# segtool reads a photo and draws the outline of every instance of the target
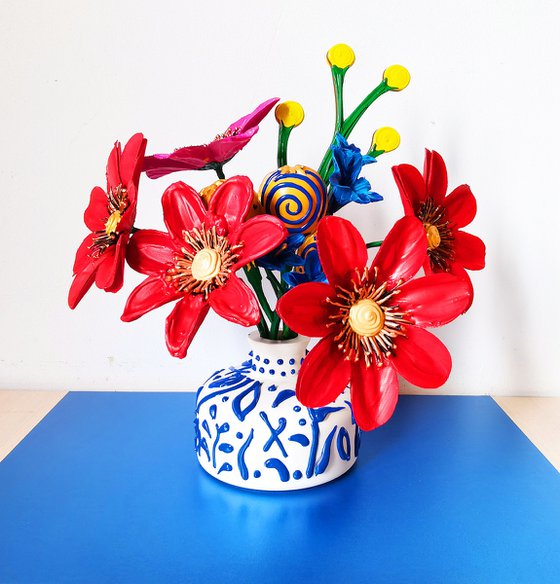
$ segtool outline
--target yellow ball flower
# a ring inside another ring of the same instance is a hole
[[[355,61],[355,54],[352,48],[345,44],[337,44],[330,48],[327,54],[327,60],[332,67],[335,66],[341,69],[346,69],[353,65]]]
[[[400,144],[400,135],[393,127],[382,127],[375,131],[372,140],[372,150],[376,150],[386,152],[390,152],[396,149]]]
[[[385,70],[383,77],[388,86],[391,90],[398,91],[402,90],[407,87],[410,81],[410,74],[408,70],[404,67],[400,65],[392,65]]]
[[[286,101],[278,104],[275,110],[275,115],[277,122],[282,124],[286,127],[295,127],[301,124],[304,119],[304,111],[302,106],[298,102],[292,101]]]

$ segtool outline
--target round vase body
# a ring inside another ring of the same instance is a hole
[[[307,408],[298,401],[295,394],[297,374],[305,356],[309,339],[301,337],[286,341],[272,341],[263,339],[255,332],[249,335],[250,352],[248,360],[238,367],[220,370],[213,374],[198,391],[196,403],[195,432],[195,448],[200,465],[212,476],[229,484],[250,489],[270,491],[282,491],[304,489],[331,481],[348,471],[356,461],[360,437],[358,428],[353,417],[348,388],[332,403],[322,408]]]

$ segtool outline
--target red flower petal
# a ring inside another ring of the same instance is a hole
[[[150,311],[183,296],[172,286],[168,285],[162,277],[150,276],[134,289],[128,298],[122,315],[121,320],[128,322],[135,320]]]
[[[76,253],[73,269],[73,274],[77,274],[78,272],[82,272],[86,267],[88,265],[97,261],[91,257],[91,248],[95,236],[92,232],[85,237],[85,238],[80,245]]]
[[[286,322],[290,328],[299,334],[311,337],[324,337],[332,330],[327,326],[330,322],[329,317],[332,313],[332,306],[325,301],[329,297],[333,298],[337,295],[335,289],[328,284],[313,282],[311,283],[304,283],[293,288],[281,297],[277,304],[276,309],[282,320]]]
[[[223,286],[210,293],[208,297],[208,302],[217,314],[229,321],[245,326],[249,326],[257,324],[260,319],[260,312],[259,305],[253,293],[244,282],[241,281],[236,275],[232,273],[229,278],[228,282]]]
[[[238,227],[247,214],[252,204],[254,195],[253,186],[249,178],[242,176],[234,176],[223,183],[218,187],[211,199],[209,205],[209,211],[211,214],[225,217],[228,223],[229,229],[231,231]]]
[[[468,291],[469,301],[465,309],[465,313],[469,309],[472,304],[474,297],[474,290],[471,279],[466,270],[459,264],[455,263],[450,266],[449,273],[460,279],[465,285]]]
[[[239,252],[239,259],[233,267],[233,271],[264,255],[281,244],[286,238],[288,234],[286,228],[277,218],[267,215],[258,215],[241,224],[237,230],[229,235],[228,239],[231,244],[243,243],[243,247]]]
[[[476,200],[468,185],[461,185],[455,189],[445,198],[444,203],[447,213],[447,219],[451,221],[457,229],[461,228],[471,223],[476,214],[477,208]]]
[[[171,355],[180,358],[184,358],[192,340],[207,314],[209,309],[209,305],[205,300],[202,294],[185,296],[181,301],[180,300],[166,320],[166,345]]]
[[[406,215],[414,215],[416,209],[426,200],[426,186],[423,178],[421,174],[414,166],[407,164],[401,164],[392,168],[393,175],[399,190]]]
[[[484,242],[478,237],[462,231],[456,231],[454,234],[454,257],[455,261],[467,269],[474,270],[482,270],[485,266],[485,255],[486,251]]]
[[[432,197],[435,203],[439,205],[443,203],[447,190],[448,183],[446,166],[440,154],[434,151],[426,150],[424,169],[424,178],[426,185],[426,191],[427,195]]]
[[[207,146],[193,146],[180,149],[172,154],[158,154],[146,157],[143,162],[143,169],[149,178],[156,179],[174,172],[186,170],[197,170],[203,168],[209,158]]]
[[[469,288],[465,282],[447,273],[439,273],[409,281],[400,288],[401,292],[395,298],[394,303],[398,305],[401,310],[410,312],[413,320],[416,325],[427,327],[441,326],[450,322],[466,311],[471,299]]]
[[[84,213],[84,221],[87,227],[93,232],[102,230],[105,231],[105,223],[109,217],[108,208],[108,200],[106,192],[100,187],[94,187],[91,192],[89,204]]]
[[[96,276],[96,283],[97,287],[106,291],[112,290],[117,291],[122,285],[122,281],[123,275],[125,254],[128,235],[119,236],[117,243],[106,249],[103,253],[103,260],[99,265]],[[117,290],[115,288],[117,285]]]
[[[203,223],[207,221],[207,212],[200,196],[193,188],[182,182],[176,182],[169,186],[164,193],[162,197],[162,204],[165,224],[171,236],[183,245],[184,243],[183,231],[189,231],[195,228],[200,228]]]
[[[126,258],[128,263],[134,270],[147,275],[153,275],[164,274],[173,262],[175,247],[170,236],[166,233],[155,230],[140,230],[135,232],[130,241],[127,250]]]
[[[351,363],[344,358],[343,354],[337,347],[332,335],[322,339],[310,352],[305,358],[298,375],[296,387],[297,399],[304,405],[308,407],[321,407],[329,404],[337,398],[347,385],[351,376]]]
[[[364,360],[352,364],[351,395],[351,401],[356,422],[360,428],[367,431],[372,430],[386,423],[392,415],[398,400],[399,386],[396,372],[392,365],[386,364],[381,367],[373,365],[367,367]]]
[[[379,271],[378,282],[388,281],[394,284],[400,280],[407,281],[417,273],[425,261],[427,253],[427,242],[425,230],[421,222],[416,217],[406,216],[397,221],[385,239],[372,263],[372,268],[377,267]]]
[[[240,134],[223,138],[216,139],[208,145],[208,163],[217,163],[222,164],[228,161],[247,145],[253,136],[258,131],[258,127],[254,127]]]
[[[68,300],[69,308],[74,309],[75,308],[94,283],[97,266],[97,262],[88,262],[84,267],[84,269],[75,275],[69,291]]]
[[[367,249],[364,241],[358,230],[348,221],[342,218],[334,216],[326,216],[319,223],[317,233],[317,246],[321,264],[328,281],[332,284],[347,284],[356,271],[362,273],[367,263]]]
[[[120,175],[121,144],[117,141],[109,154],[106,171],[107,185],[107,191],[114,187],[115,187],[122,183]]]
[[[407,338],[398,337],[395,342],[397,346],[395,356],[390,359],[399,374],[412,384],[425,388],[433,388],[441,386],[448,378],[451,370],[451,357],[446,347],[439,339],[429,332],[416,326],[407,326]]]
[[[123,186],[127,186],[131,183],[137,185],[142,167],[143,159],[147,143],[147,141],[141,133],[137,133],[131,137],[125,146],[120,162],[120,175]]]

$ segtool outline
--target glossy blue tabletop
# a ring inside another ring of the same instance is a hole
[[[70,393],[0,465],[0,583],[8,583],[271,583],[319,582],[410,583],[560,583],[560,475],[489,397],[402,396],[392,420],[385,427],[363,436],[359,461],[352,471],[335,482],[306,491],[262,494],[229,487],[210,478],[198,467],[193,448],[193,393]]]

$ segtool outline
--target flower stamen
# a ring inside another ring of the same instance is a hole
[[[427,251],[432,267],[439,270],[448,271],[454,258],[453,245],[454,238],[450,221],[446,220],[446,208],[440,205],[436,205],[432,198],[428,197],[418,210],[416,216],[422,221],[426,233],[428,250]]]
[[[101,230],[95,232],[92,245],[90,246],[92,258],[97,258],[103,254],[109,247],[116,244],[119,236],[117,229],[120,222],[129,205],[127,189],[121,184],[111,188],[107,194],[107,207],[108,217],[105,223],[105,229]]]

